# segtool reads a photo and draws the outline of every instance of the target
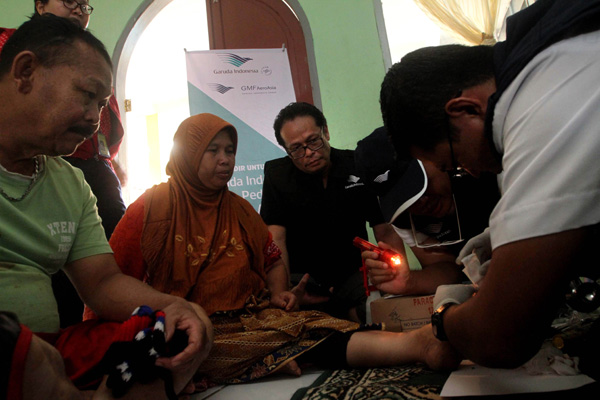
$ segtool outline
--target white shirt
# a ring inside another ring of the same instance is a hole
[[[492,249],[516,241],[600,223],[600,32],[597,31],[556,43],[537,55],[521,72],[502,95],[496,107],[493,125],[493,139],[497,150],[502,154],[503,174],[500,183],[502,197],[490,217]]]

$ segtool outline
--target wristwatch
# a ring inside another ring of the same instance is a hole
[[[431,318],[432,327],[434,336],[439,340],[443,341],[447,341],[448,339],[445,332],[443,324],[443,316],[446,311],[452,306],[458,304],[450,302],[442,304],[432,315]]]

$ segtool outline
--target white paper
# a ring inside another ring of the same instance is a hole
[[[500,395],[526,393],[547,392],[574,389],[595,381],[588,376],[583,374],[571,376],[547,375],[529,375],[523,368],[511,369],[492,369],[479,366],[470,362],[463,362],[458,370],[451,373],[442,390],[441,397]]]
[[[461,261],[464,266],[462,271],[476,287],[483,278],[480,274],[480,269],[481,265],[477,255],[473,252],[462,259]]]

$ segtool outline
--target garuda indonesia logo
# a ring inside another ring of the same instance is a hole
[[[235,54],[231,53],[221,53],[223,54],[218,54],[222,61],[229,64],[239,67],[245,63],[253,59],[251,58],[245,58]]]
[[[234,89],[233,87],[229,87],[218,83],[209,83],[208,86],[215,91],[220,92],[218,93],[224,94],[230,90]]]

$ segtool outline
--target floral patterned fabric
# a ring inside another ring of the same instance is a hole
[[[287,312],[279,309],[269,308],[266,290],[262,299],[251,298],[246,309],[236,314],[224,313],[211,316],[215,332],[214,347],[208,358],[201,366],[198,373],[198,379],[207,378],[216,383],[238,383],[247,382],[271,374],[292,360],[325,340],[335,331],[344,332],[354,330],[359,326],[355,323],[337,319],[318,311]]]
[[[292,400],[323,400],[335,399],[342,400],[375,399],[398,400],[442,400],[440,393],[449,373],[432,371],[423,365],[416,365],[410,365],[387,368],[355,369],[344,369],[332,371],[327,371],[322,375],[309,387],[300,389],[293,395]]]
[[[212,139],[225,130],[237,146],[237,134],[234,127],[212,114],[200,114],[189,118],[182,123],[174,137],[174,144],[167,170],[169,181],[153,187],[132,204],[115,230],[110,241],[116,260],[123,272],[146,282],[157,290],[182,297],[203,307],[210,317],[215,329],[215,340],[212,351],[198,371],[197,381],[218,383],[247,381],[264,376],[276,371],[299,355],[323,341],[334,332],[349,332],[359,327],[355,323],[334,318],[318,311],[288,312],[270,306],[267,277],[270,267],[279,261],[281,254],[262,219],[249,203],[224,187],[215,189],[201,181],[198,173],[203,156]]]

